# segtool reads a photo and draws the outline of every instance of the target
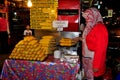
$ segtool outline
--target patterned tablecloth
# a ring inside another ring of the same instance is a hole
[[[76,74],[78,73],[79,65],[78,63],[74,64],[70,64],[66,62],[45,62],[35,61],[19,60],[14,60],[6,59],[3,66],[2,73],[1,71],[1,76],[2,80],[76,80]]]

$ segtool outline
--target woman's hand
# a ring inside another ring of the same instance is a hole
[[[76,38],[71,39],[76,42],[81,41],[82,41],[82,37],[74,37]]]

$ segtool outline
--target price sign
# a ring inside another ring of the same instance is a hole
[[[64,28],[68,27],[68,21],[59,21],[55,20],[54,22],[53,20],[53,27],[56,28]]]
[[[30,21],[31,29],[41,29],[54,30],[54,28],[52,26],[52,22],[57,19],[57,10],[58,0],[33,0],[32,2],[34,3],[32,4],[36,6],[32,6],[30,9]]]

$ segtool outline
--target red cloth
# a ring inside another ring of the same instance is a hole
[[[0,31],[7,31],[7,20],[4,18],[0,18]]]
[[[99,70],[98,72],[94,72],[94,76],[96,76],[96,77],[104,74],[105,72],[105,68],[106,64],[105,66],[106,57],[106,53],[108,42],[108,32],[106,28],[103,24],[99,23],[98,24],[97,23],[89,33],[86,38],[86,42],[89,50],[94,51],[93,66],[93,68],[95,68]]]

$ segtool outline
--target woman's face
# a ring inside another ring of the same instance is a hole
[[[85,19],[87,16],[87,14],[83,12],[82,15]]]

